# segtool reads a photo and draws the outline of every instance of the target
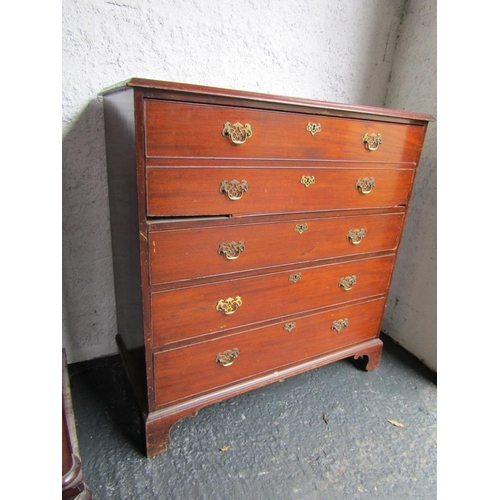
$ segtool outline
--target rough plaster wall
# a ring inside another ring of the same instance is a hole
[[[437,319],[436,308],[437,300],[436,255],[437,231],[436,227],[437,185],[437,122],[429,125],[404,231],[382,330],[437,372]],[[436,51],[437,9],[435,0],[409,0],[399,35],[385,106],[428,113],[437,118],[436,61]]]
[[[109,224],[102,102],[95,95],[103,88],[134,76],[357,104],[383,105],[395,47],[397,33],[406,0],[315,0],[248,0],[243,2],[203,0],[63,0],[63,100],[63,341],[70,363],[115,353],[116,328]]]

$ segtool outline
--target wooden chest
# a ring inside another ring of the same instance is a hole
[[[346,357],[364,358],[367,370],[377,368],[382,348],[379,333],[394,264],[424,138],[430,116],[363,106],[352,106],[141,79],[133,79],[103,91],[119,349],[144,418],[147,456],[153,456],[167,449],[171,427],[182,418],[195,415],[201,407]]]

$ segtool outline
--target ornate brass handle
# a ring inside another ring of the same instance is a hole
[[[319,123],[309,122],[306,127],[306,130],[312,134],[313,136],[317,133],[321,131],[321,124]]]
[[[307,230],[308,228],[308,227],[307,223],[298,223],[300,224],[296,224],[294,228],[294,231],[300,234],[301,234]]]
[[[296,326],[296,322],[289,322],[291,323],[286,323],[284,326],[284,330],[288,331],[289,332],[295,328]]]
[[[223,255],[229,260],[236,260],[245,249],[245,245],[244,241],[240,241],[237,243],[232,241],[228,243],[223,242],[219,244],[218,253],[219,255]]]
[[[301,273],[297,273],[295,274],[291,274],[289,277],[289,281],[296,283],[302,278],[302,274]]]
[[[366,177],[364,178],[359,178],[356,183],[356,188],[363,194],[369,194],[375,186],[375,181],[374,177]]]
[[[236,296],[235,298],[230,297],[226,299],[219,299],[216,305],[216,310],[222,312],[227,315],[234,314],[238,308],[242,305],[242,300],[240,296]]]
[[[348,318],[344,318],[346,319],[340,319],[333,322],[331,326],[331,330],[334,330],[338,333],[344,328],[348,326]]]
[[[306,188],[315,183],[315,177],[313,176],[309,176],[303,175],[301,178],[301,184],[303,184]]]
[[[222,353],[218,353],[214,362],[222,364],[222,366],[226,367],[232,365],[237,357],[241,354],[238,348],[234,348],[233,350],[227,350]]]
[[[365,133],[362,139],[362,142],[367,150],[370,151],[375,151],[379,146],[382,142],[382,138],[381,134],[372,133],[372,134]]]
[[[244,193],[248,191],[249,187],[245,179],[240,182],[236,180],[228,181],[225,180],[221,182],[221,184],[219,189],[219,193],[227,195],[230,200],[240,200]]]
[[[243,126],[242,124],[238,122],[232,124],[228,120],[224,125],[222,131],[222,135],[230,140],[233,144],[238,145],[244,144],[246,140],[252,136],[252,130],[251,125],[247,123]]]
[[[347,235],[347,239],[354,245],[355,245],[359,244],[366,234],[366,229],[362,228],[360,229],[353,229],[348,231]]]
[[[350,276],[344,277],[339,280],[339,287],[340,287],[347,291],[351,289],[356,283],[356,277],[357,276],[354,275]]]

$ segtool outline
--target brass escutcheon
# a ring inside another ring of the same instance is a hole
[[[300,234],[301,234],[308,229],[308,227],[307,223],[300,223],[295,225],[294,231]]]
[[[357,276],[354,275],[350,276],[344,277],[339,280],[339,287],[340,287],[347,291],[351,289],[356,283],[356,277]]]
[[[244,193],[248,191],[249,187],[246,180],[239,181],[235,180],[229,181],[225,180],[220,183],[219,192],[223,194],[227,195],[230,200],[240,200]]]
[[[296,283],[302,278],[302,274],[301,273],[297,273],[295,274],[291,274],[289,277],[289,281]]]
[[[240,352],[238,348],[234,348],[233,350],[227,350],[222,353],[218,353],[214,362],[222,364],[225,367],[229,366],[234,363],[235,359],[240,355]]]
[[[313,136],[317,133],[321,131],[321,124],[319,123],[309,122],[306,127],[306,130],[312,134]]]
[[[368,151],[375,151],[379,146],[382,142],[382,138],[381,134],[372,133],[372,134],[365,133],[362,139],[362,142],[365,147]]]
[[[219,255],[223,255],[229,260],[236,260],[245,249],[245,244],[242,240],[237,243],[232,241],[228,243],[223,242],[219,244],[218,253]]]
[[[306,188],[315,183],[315,177],[313,176],[307,176],[303,175],[301,178],[301,184],[303,184]]]
[[[369,194],[375,186],[375,181],[374,177],[366,177],[364,178],[359,178],[356,183],[356,188],[363,194]]]
[[[240,296],[236,296],[236,298],[232,298],[230,297],[226,299],[219,299],[216,305],[216,310],[222,312],[227,315],[234,314],[238,308],[242,305],[242,300]]]
[[[366,234],[366,229],[362,228],[360,229],[353,229],[348,231],[347,235],[347,239],[354,245],[355,245],[359,244]]]
[[[284,330],[288,331],[289,332],[295,328],[296,326],[296,322],[289,322],[291,323],[286,323],[284,326]]]
[[[242,124],[238,122],[232,124],[228,120],[224,125],[222,131],[222,135],[230,140],[233,144],[238,145],[244,144],[246,140],[252,136],[252,130],[251,125],[247,123],[243,126]]]
[[[348,318],[344,318],[346,319],[341,319],[337,320],[332,323],[331,330],[335,330],[338,333],[344,328],[348,326]]]

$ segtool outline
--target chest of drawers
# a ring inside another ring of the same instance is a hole
[[[363,106],[353,106],[139,79],[133,79],[103,91],[111,225],[118,328],[118,345],[144,420],[147,457],[166,450],[171,427],[182,418],[195,415],[200,408],[241,393],[347,357],[363,358],[367,371],[377,368],[383,343],[378,338],[389,286],[427,125],[432,116]]]

